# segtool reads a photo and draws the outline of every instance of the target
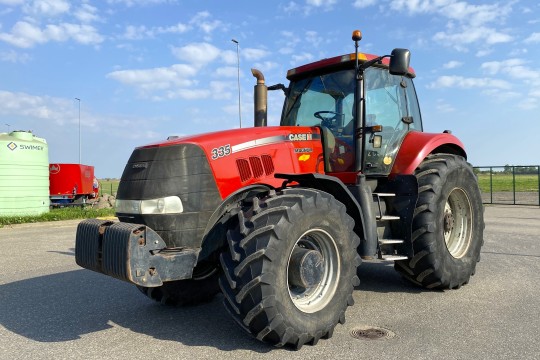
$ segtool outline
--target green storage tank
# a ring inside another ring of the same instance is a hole
[[[49,211],[49,174],[48,147],[45,139],[34,136],[31,132],[21,131],[14,131],[10,133],[0,133],[0,216],[38,215]]]

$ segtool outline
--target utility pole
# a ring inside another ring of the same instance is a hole
[[[237,73],[238,93],[238,100],[239,114],[239,118],[240,128],[242,128],[241,106],[241,97],[240,78],[240,67],[239,48],[239,42],[234,39],[230,40],[236,44],[237,56]]]
[[[79,135],[78,133],[79,141],[79,164],[83,163],[81,161],[81,101],[78,97],[74,99],[78,101],[78,111],[79,129]]]

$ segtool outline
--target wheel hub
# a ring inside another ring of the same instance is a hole
[[[444,221],[444,231],[445,233],[449,233],[453,230],[454,226],[454,218],[451,209],[447,208],[446,210],[445,208]]]
[[[444,208],[443,225],[444,238],[447,249],[454,258],[462,258],[467,252],[472,240],[472,207],[469,199],[465,191],[460,188],[455,188],[450,193]]]
[[[307,313],[314,313],[324,308],[334,297],[340,278],[340,260],[338,248],[332,236],[326,230],[315,228],[307,231],[299,237],[291,251],[288,259],[287,268],[287,282],[289,295],[294,305],[301,311]]]
[[[293,250],[289,264],[289,283],[294,286],[305,288],[312,287],[320,283],[324,273],[324,260],[322,255],[319,251],[298,247]]]

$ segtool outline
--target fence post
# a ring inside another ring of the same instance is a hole
[[[515,177],[515,166],[512,166],[513,183],[513,204],[516,205],[516,194]]]
[[[493,204],[493,171],[491,166],[490,169],[490,204]]]
[[[540,207],[540,166],[537,166],[538,174],[538,189],[537,187],[538,191],[539,199],[537,200],[539,200],[538,204]]]

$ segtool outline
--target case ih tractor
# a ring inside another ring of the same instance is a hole
[[[76,261],[81,266],[134,284],[149,298],[166,304],[181,305],[205,302],[222,292],[226,309],[241,327],[258,339],[276,346],[300,347],[331,336],[337,323],[344,323],[346,309],[353,304],[353,288],[359,285],[357,270],[362,258],[395,261],[395,270],[413,283],[431,289],[454,289],[466,284],[474,273],[483,240],[483,210],[477,182],[461,142],[448,132],[435,134],[422,132],[422,122],[413,82],[414,72],[409,66],[410,52],[405,49],[394,49],[390,55],[378,57],[357,52],[360,31],[354,31],[355,53],[326,59],[290,70],[287,75],[289,87],[280,84],[267,88],[261,73],[255,70],[255,127],[183,137],[136,148],[124,170],[117,194],[117,222],[91,219],[79,223],[76,240]],[[280,126],[266,127],[266,92],[279,88],[286,94]]]

